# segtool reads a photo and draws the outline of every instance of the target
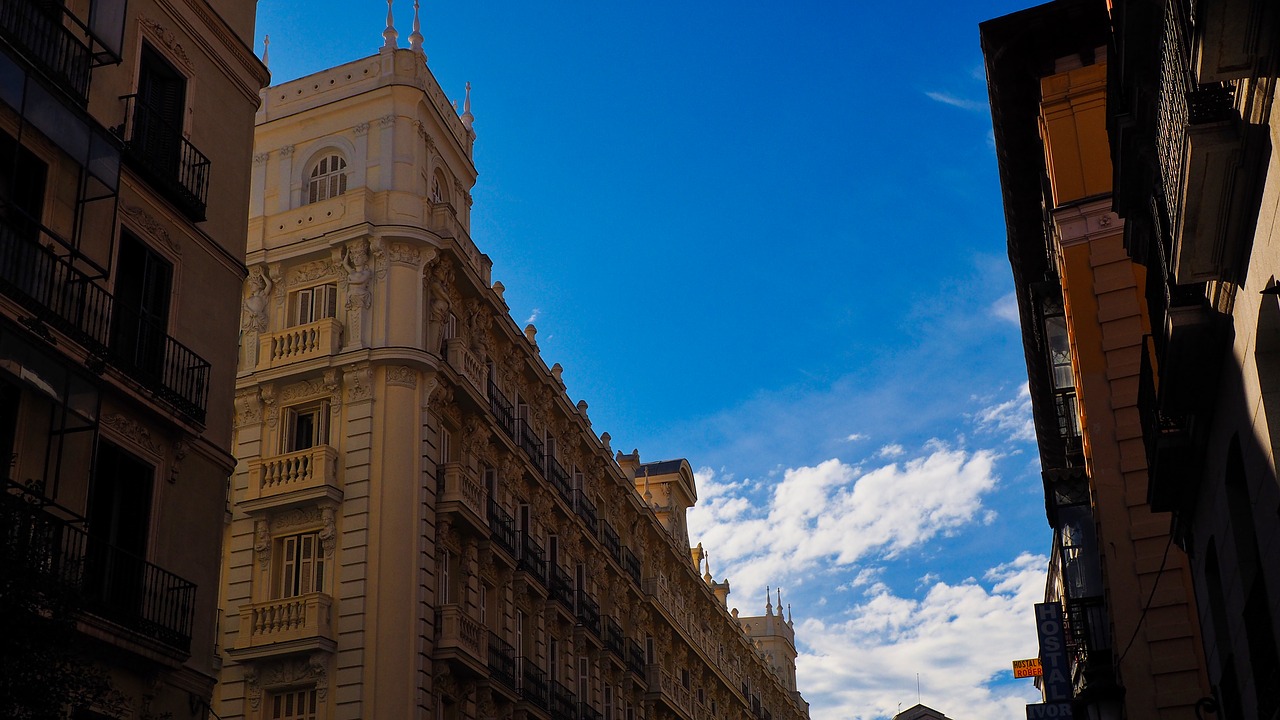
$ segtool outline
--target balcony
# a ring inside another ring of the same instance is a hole
[[[446,358],[449,365],[469,382],[476,392],[483,396],[487,387],[487,368],[470,350],[463,339],[454,337],[448,340],[446,344]]]
[[[569,474],[565,468],[553,457],[547,457],[547,477],[562,499],[572,507],[573,501],[573,492],[571,487]]]
[[[604,715],[586,702],[579,702],[578,717],[581,720],[604,720]]]
[[[601,620],[599,604],[584,591],[578,589],[576,593],[575,616],[581,625],[594,635],[598,637],[601,631]]]
[[[487,519],[489,513],[488,494],[479,481],[473,477],[469,468],[458,462],[450,462],[440,466],[443,484],[443,489],[439,499],[438,513],[452,513],[469,524],[473,531],[480,534],[487,534],[489,530]]]
[[[644,653],[639,643],[632,639],[625,640],[625,662],[628,668],[638,677],[644,678],[645,674],[645,658]]]
[[[514,519],[502,507],[496,500],[490,497],[488,501],[488,516],[491,542],[495,544],[505,552],[512,559],[517,558],[516,543],[516,536],[514,526]]]
[[[642,573],[640,560],[630,549],[624,547],[622,550],[622,564],[625,571],[632,580],[637,588],[642,587]]]
[[[126,158],[157,190],[171,201],[193,222],[205,221],[210,170],[210,160],[183,136],[181,127],[173,124],[160,112],[139,101],[137,94],[122,97],[126,105],[124,122],[116,131],[125,144]]]
[[[599,522],[600,532],[600,539],[609,555],[611,557],[620,564],[622,563],[622,547],[619,536],[611,524],[606,519]]]
[[[4,542],[0,549],[0,566],[9,577],[20,578],[33,589],[65,595],[77,610],[106,620],[186,654],[190,647],[196,592],[195,584],[92,536],[81,527],[85,521],[64,519],[45,511],[43,507],[58,509],[10,483],[0,497],[0,532]]]
[[[546,574],[546,562],[543,547],[532,537],[526,533],[521,537],[521,550],[517,565],[518,571],[522,571],[534,577],[539,585],[545,588],[547,583]]]
[[[495,678],[513,691],[516,687],[516,662],[514,648],[499,637],[496,633],[490,632],[488,643],[488,666],[491,677]]]
[[[335,647],[331,610],[332,598],[324,593],[315,592],[297,596],[241,605],[239,611],[240,628],[236,647],[227,651],[239,660],[265,657],[277,654],[321,650],[332,651]]]
[[[517,691],[521,698],[544,710],[549,710],[548,693],[548,679],[546,673],[539,668],[529,657],[517,657],[517,664],[518,671],[517,680]]]
[[[277,507],[327,498],[336,501],[341,500],[342,494],[337,482],[338,450],[330,445],[320,445],[311,448],[278,456],[251,460],[249,464],[249,482],[245,497],[245,508],[252,511],[268,506]]]
[[[660,693],[660,698],[669,706],[687,717],[693,715],[693,698],[690,689],[686,687],[675,679],[674,675],[657,664],[650,664],[645,666],[645,672],[648,685],[651,691],[657,689]]]
[[[210,370],[208,362],[168,335],[165,329],[116,304],[109,293],[69,261],[51,250],[64,243],[46,229],[30,224],[24,229],[0,221],[0,290],[31,312],[37,320],[63,332],[92,355],[105,359],[183,414],[199,422],[204,422]],[[42,244],[47,237],[51,242]]]
[[[570,689],[558,681],[552,681],[551,686],[551,694],[550,713],[558,720],[572,720],[577,717],[577,709],[578,703],[576,694]]]
[[[538,439],[527,421],[521,420],[518,424],[517,442],[534,466],[541,469],[544,461],[542,440]]]
[[[549,563],[550,576],[549,581],[551,598],[572,614],[574,607],[574,591],[572,577],[569,572],[554,563]]]
[[[68,25],[80,28],[84,37],[89,38],[88,30],[77,18],[58,5],[47,5],[24,0],[0,0],[0,37],[16,48],[27,60],[37,67],[58,86],[83,106],[87,101],[93,59],[91,49]]]
[[[284,330],[259,337],[259,348],[257,370],[261,371],[319,357],[333,356],[341,350],[342,324],[334,318],[325,318],[318,321],[288,328]]]
[[[583,490],[579,488],[573,490],[573,505],[575,512],[583,521],[594,535],[597,531],[598,521],[597,507],[591,501]]]
[[[514,411],[511,403],[494,382],[490,381],[488,385],[488,394],[491,411],[498,425],[506,435],[514,441],[517,437]]]
[[[489,655],[487,645],[489,634],[478,621],[470,617],[456,604],[449,604],[436,609],[436,634],[435,657],[456,660],[477,674],[482,674],[488,669]]]
[[[625,637],[620,623],[614,618],[610,616],[605,616],[603,620],[603,637],[605,648],[619,658],[623,658],[625,653]]]

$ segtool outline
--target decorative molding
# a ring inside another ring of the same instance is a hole
[[[269,157],[269,153],[257,153],[253,155],[253,165],[264,165],[268,161]]]
[[[280,400],[287,404],[295,401],[321,398],[330,394],[331,390],[326,385],[323,378],[313,378],[285,386],[280,394]]]
[[[271,555],[271,537],[269,527],[267,521],[263,519],[256,519],[254,525],[254,548],[259,567],[264,571],[268,569],[270,565]]]
[[[326,557],[332,557],[336,546],[336,530],[335,511],[333,507],[327,505],[321,508],[321,516],[322,526],[318,533],[318,537],[320,541]]]
[[[279,152],[282,158],[290,158],[293,154],[295,149],[294,145],[290,144],[279,147]]]
[[[251,269],[245,282],[249,293],[243,302],[244,316],[240,327],[247,332],[264,332],[268,326],[268,319],[267,308],[273,285],[268,269],[260,264]]]
[[[348,401],[355,402],[372,398],[372,369],[367,366],[357,366],[353,365],[344,370],[344,384],[348,389]]]
[[[358,137],[363,137],[367,134],[371,124],[365,121],[354,126],[353,129],[354,134]]]
[[[421,259],[421,252],[416,246],[405,243],[392,243],[387,250],[387,258],[390,262],[404,265],[417,266]]]
[[[137,446],[146,450],[158,458],[163,457],[163,447],[152,438],[150,430],[133,419],[120,414],[113,413],[103,416],[101,424],[114,430]]]
[[[235,428],[248,427],[262,421],[262,403],[257,388],[238,391],[235,396],[234,403],[235,412],[233,423]]]
[[[332,415],[337,416],[340,412],[342,402],[341,385],[341,377],[339,371],[335,368],[329,368],[324,370],[322,381],[323,385],[330,397],[330,410]]]
[[[322,279],[337,279],[337,274],[335,264],[329,260],[315,260],[303,264],[291,269],[288,273],[286,283],[287,287],[292,288],[305,284],[309,284]]]
[[[192,63],[183,46],[178,40],[175,34],[156,22],[139,14],[138,19],[144,35],[168,49],[174,59],[178,61],[188,73],[193,71]]]
[[[319,528],[323,526],[324,520],[322,507],[308,507],[288,510],[273,517],[270,523],[271,534],[275,535],[284,530],[307,526]]]
[[[152,239],[158,242],[175,255],[181,258],[182,252],[181,247],[172,237],[167,228],[141,207],[121,204],[121,212],[131,220],[130,224]]]
[[[171,485],[177,482],[180,472],[182,463],[191,448],[191,444],[185,439],[178,439],[173,446],[173,460],[170,466],[170,471],[168,481]]]
[[[416,370],[407,366],[393,366],[386,369],[386,380],[388,385],[412,388],[417,388],[418,374]]]
[[[396,116],[392,114],[388,114],[378,118],[378,122],[380,127],[385,128],[392,126],[395,122]]]
[[[264,384],[259,386],[259,394],[261,401],[265,408],[266,423],[268,427],[273,428],[276,426],[279,415],[279,407],[277,403],[275,384]]]

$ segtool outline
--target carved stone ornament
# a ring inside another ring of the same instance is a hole
[[[488,443],[490,436],[487,423],[475,416],[469,416],[464,422],[463,438],[462,447],[465,456],[472,457],[480,457]]]
[[[330,389],[326,387],[324,380],[320,378],[314,378],[285,386],[280,393],[280,400],[286,404],[291,404],[297,401],[302,401],[324,397],[330,394]]]
[[[275,428],[279,415],[279,407],[276,401],[276,387],[272,384],[262,384],[259,389],[259,395],[262,403],[265,407],[266,422],[269,428]]]
[[[248,332],[262,332],[267,330],[268,324],[268,315],[267,310],[273,283],[265,266],[258,265],[251,269],[246,281],[247,294],[243,304],[244,313],[240,328]]]
[[[243,678],[246,686],[246,694],[249,700],[250,706],[255,711],[260,708],[262,693],[262,689],[260,681],[260,676],[255,666],[250,665],[245,667]]]
[[[322,701],[326,700],[328,683],[327,660],[324,654],[317,653],[305,658],[289,658],[262,664],[261,669],[255,673],[255,683],[258,687],[259,698],[263,688],[269,689],[313,685],[317,691],[317,699]],[[246,682],[248,677],[246,670]]]
[[[429,404],[436,407],[439,407],[442,414],[446,413],[448,407],[453,404],[454,393],[452,389],[446,383],[440,383],[428,399]]]
[[[416,388],[418,379],[418,372],[413,368],[406,366],[393,366],[386,369],[386,380],[388,385],[399,386],[409,388]]]
[[[234,402],[235,411],[234,424],[236,428],[249,427],[262,421],[262,405],[257,387],[244,390],[237,391]]]
[[[163,455],[163,449],[151,436],[150,430],[131,418],[118,414],[113,413],[103,416],[101,422],[102,426],[109,427],[140,448],[144,449],[153,455],[159,457]]]
[[[332,557],[336,546],[336,532],[335,509],[331,506],[325,506],[321,508],[321,516],[322,526],[318,533],[318,537],[326,557]]]
[[[417,266],[421,259],[421,252],[418,247],[407,243],[391,243],[387,250],[387,257],[390,262],[398,264],[413,266]]]
[[[172,32],[153,20],[140,15],[138,19],[143,33],[150,39],[168,49],[170,55],[182,65],[188,71],[192,70],[192,63],[183,46]]]
[[[180,472],[182,463],[191,448],[190,442],[185,439],[180,439],[174,442],[173,451],[173,459],[170,466],[169,483],[173,484],[177,482]]]
[[[292,288],[313,283],[323,279],[337,279],[337,274],[334,263],[329,260],[314,260],[292,268],[288,271],[286,283],[287,287]]]
[[[143,208],[126,204],[121,204],[121,212],[130,219],[130,225],[141,231],[145,235],[163,246],[176,256],[181,257],[182,253],[181,247],[172,237],[168,229],[155,218],[147,212]]]
[[[329,396],[331,414],[337,416],[340,412],[342,400],[341,389],[341,377],[337,368],[329,368],[324,371],[322,378],[322,384]]]
[[[292,156],[295,149],[295,145],[289,144],[291,145],[285,145],[280,147],[279,150],[280,155],[284,158],[288,158]]]
[[[257,153],[253,155],[253,165],[263,165],[268,161],[269,157],[269,153]]]
[[[307,508],[298,508],[287,510],[273,517],[270,523],[270,530],[272,535],[276,535],[283,531],[304,527],[313,527],[318,528],[323,525],[323,510],[317,506]]]
[[[367,122],[362,122],[355,125],[353,129],[354,134],[358,137],[366,136],[371,125]]]
[[[269,568],[271,557],[271,537],[267,521],[263,519],[256,519],[254,525],[254,549],[260,569],[265,570]]]
[[[348,389],[348,400],[352,402],[367,400],[372,398],[372,369],[367,366],[353,366],[348,367],[344,372],[344,384]]]

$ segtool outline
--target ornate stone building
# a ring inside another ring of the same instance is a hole
[[[469,239],[474,134],[469,99],[460,117],[428,69],[416,26],[406,50],[389,22],[380,53],[265,90],[258,120],[235,422],[237,469],[232,481],[223,572],[222,674],[215,710],[222,719],[338,718],[802,718],[809,713],[795,686],[793,630],[780,615],[740,619],[725,606],[729,583],[713,580],[703,549],[689,546],[684,513],[697,498],[693,475],[686,461],[641,464],[637,453],[617,454],[592,430],[586,403],[568,400],[558,364],[548,368],[539,354],[533,327],[516,327],[486,257]]]
[[[124,698],[119,711],[131,717],[190,717],[209,703],[216,675],[215,631],[225,482],[233,470],[231,418],[238,318],[234,306],[242,284],[254,110],[268,73],[251,51],[255,3],[243,0],[78,0],[76,2],[0,2],[0,451],[7,477],[0,498],[0,554],[7,643],[71,626],[71,633],[42,640],[51,654],[68,647],[101,667]],[[55,701],[66,700],[37,666],[48,654],[13,652],[6,643],[5,696],[19,683]]]

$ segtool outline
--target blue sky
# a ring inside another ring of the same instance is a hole
[[[1017,718],[1037,695],[1027,680],[1012,681],[1009,661],[1036,655],[1031,604],[1040,598],[1050,537],[1044,517],[1008,263],[976,23],[1026,7],[1012,2],[811,2],[591,3],[424,3],[422,19],[428,63],[449,96],[460,99],[471,81],[479,181],[474,190],[472,238],[491,257],[517,324],[533,320],[547,364],[561,362],[571,398],[587,400],[595,430],[610,432],[615,449],[639,448],[644,461],[686,456],[697,469],[701,501],[690,517],[691,533],[709,549],[713,573],[734,585],[730,603],[749,615],[761,612],[765,585],[780,586],[794,613],[800,647],[799,682],[817,720],[888,717],[919,699],[955,718]],[[270,68],[280,82],[376,52],[385,23],[385,3],[259,0],[258,39],[271,35]],[[411,31],[412,3],[397,0],[394,11],[402,45]]]

